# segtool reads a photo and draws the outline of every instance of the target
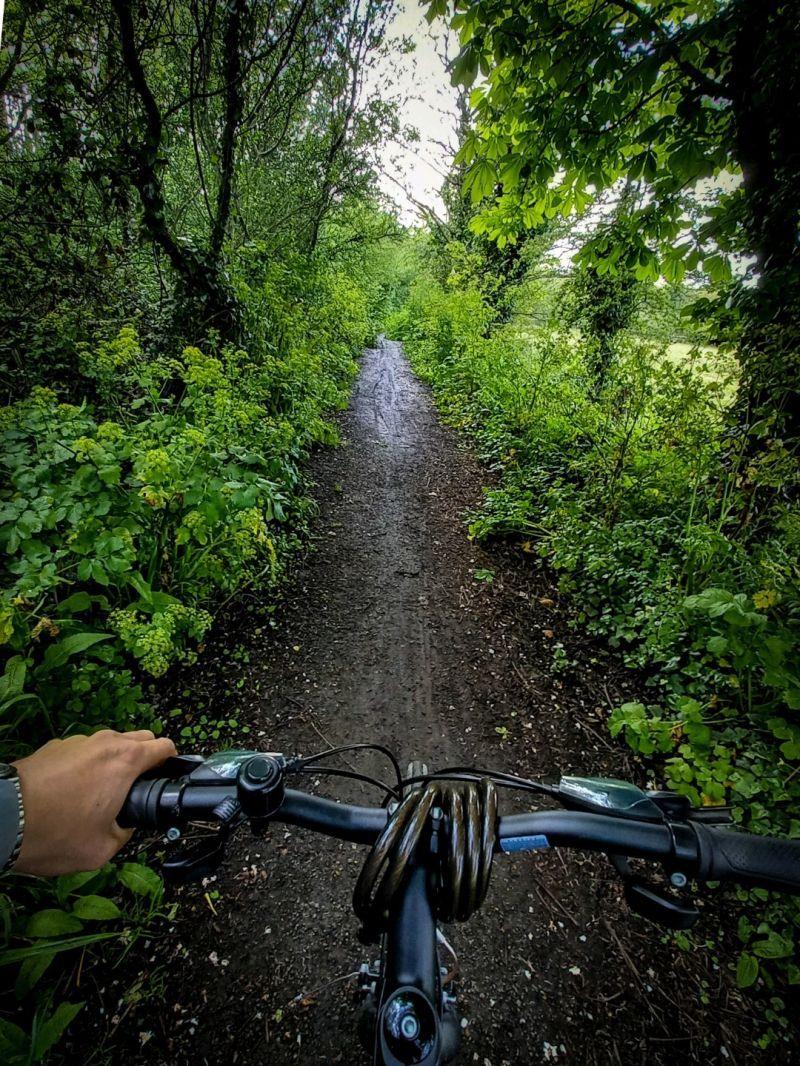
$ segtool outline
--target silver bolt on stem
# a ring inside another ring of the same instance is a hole
[[[687,876],[681,872],[673,872],[670,877],[670,881],[673,887],[680,889],[685,887],[688,882]]]
[[[166,832],[166,837],[169,842],[176,842],[181,836],[181,830],[177,827],[173,826],[168,828]]]

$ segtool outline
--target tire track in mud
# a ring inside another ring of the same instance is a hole
[[[375,740],[395,749],[402,763],[421,757],[432,766],[466,762],[542,776],[569,771],[646,778],[629,753],[607,741],[603,721],[608,702],[629,698],[635,681],[600,648],[572,635],[551,585],[518,551],[476,548],[467,538],[462,512],[479,504],[485,472],[437,417],[426,388],[414,377],[399,345],[386,341],[365,353],[349,409],[341,418],[343,447],[316,456],[312,467],[321,508],[315,527],[315,549],[297,569],[271,627],[242,614],[228,618],[189,677],[225,715],[233,708],[262,749],[309,753],[332,744]],[[497,859],[486,906],[470,923],[446,930],[460,955],[459,1006],[466,1023],[460,1062],[494,1066],[543,1062],[653,1064],[760,1061],[751,1053],[752,1025],[724,967],[734,956],[733,936],[716,949],[723,968],[714,968],[710,952],[687,953],[661,943],[659,931],[626,913],[618,883],[603,860],[577,853]],[[262,841],[242,836],[216,883],[184,891],[175,930],[151,947],[145,981],[166,991],[137,1005],[120,1022],[117,998],[139,973],[109,977],[106,1016],[85,1019],[72,1047],[77,1056],[104,1040],[114,1055],[139,1063],[365,1063],[356,1035],[353,973],[377,950],[359,945],[349,899],[364,853],[353,846],[274,825]],[[328,778],[315,787],[329,795],[361,802],[376,801],[362,786]],[[553,675],[551,647],[557,638],[578,664],[564,676]],[[378,759],[358,759],[365,772],[387,773]],[[716,911],[707,906],[706,934],[717,936]],[[475,569],[494,572],[492,583],[475,580]],[[504,794],[503,810],[521,809]]]

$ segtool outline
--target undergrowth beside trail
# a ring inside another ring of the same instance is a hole
[[[591,339],[553,319],[536,329],[513,314],[500,321],[483,282],[455,272],[444,279],[428,268],[410,287],[407,302],[389,323],[389,334],[403,341],[416,373],[432,385],[437,405],[449,423],[470,435],[499,480],[468,525],[473,538],[509,537],[556,572],[559,587],[575,606],[575,626],[609,641],[629,666],[646,670],[652,695],[647,703],[628,703],[613,710],[608,727],[650,762],[655,777],[699,804],[732,803],[735,822],[751,831],[800,836],[800,751],[798,651],[800,512],[780,495],[766,518],[752,522],[753,500],[794,476],[791,458],[777,440],[754,459],[741,452],[726,431],[726,405],[731,394],[730,364],[707,348],[681,360],[665,357],[664,344],[643,338],[635,323],[617,336],[606,381],[599,395],[592,377]],[[800,913],[797,902],[759,891],[749,894],[755,905],[739,923],[742,950],[737,977],[743,988],[760,982],[772,994],[765,1045],[778,1036],[786,1024],[779,983],[800,984],[796,955]]]
[[[183,736],[194,745],[223,746],[239,723],[214,715],[204,727],[186,724],[177,707],[168,723],[159,719],[150,704],[155,682],[176,662],[194,662],[219,606],[245,587],[255,586],[266,603],[314,513],[302,465],[312,447],[337,443],[337,431],[327,415],[347,402],[359,352],[373,330],[370,296],[340,272],[305,261],[241,278],[239,287],[255,325],[250,351],[214,341],[173,351],[147,350],[130,324],[81,352],[82,381],[68,383],[73,402],[62,402],[56,382],[5,408],[2,415],[4,486],[0,500],[0,539],[5,555],[0,627],[6,666],[0,682],[0,747],[5,758],[18,757],[49,738],[110,726],[122,730],[145,726]],[[0,913],[7,940],[0,961],[30,1019],[28,1027],[0,1019],[0,1049],[4,1063],[41,1061],[83,1004],[74,994],[85,951],[124,954],[157,918],[167,916],[160,876],[140,860],[48,881],[13,874],[4,884]]]

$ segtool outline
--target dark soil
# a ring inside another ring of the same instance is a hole
[[[437,418],[426,389],[412,376],[399,345],[387,342],[366,352],[350,408],[342,418],[343,447],[320,455],[312,463],[321,511],[315,527],[315,548],[298,567],[283,604],[268,622],[237,607],[190,674],[193,691],[203,690],[217,713],[251,725],[248,746],[301,754],[345,742],[376,741],[395,749],[402,762],[423,757],[432,767],[467,762],[548,778],[570,770],[648,780],[647,770],[608,738],[604,723],[609,706],[630,696],[637,679],[568,626],[569,612],[533,561],[521,549],[482,549],[469,542],[462,516],[479,502],[487,474]],[[497,860],[486,906],[471,922],[446,930],[459,955],[458,998],[465,1024],[460,1062],[490,1066],[544,1062],[635,1064],[766,1062],[754,1048],[756,1009],[736,991],[730,968],[736,957],[736,935],[720,931],[723,902],[706,901],[695,948],[685,951],[625,908],[617,879],[604,858],[558,851]],[[129,1063],[366,1063],[357,1041],[353,973],[374,951],[358,943],[349,899],[364,852],[353,846],[275,825],[261,841],[242,834],[215,882],[183,891],[175,925],[144,949],[139,942],[118,970],[94,979],[105,1011],[84,1010],[71,1037],[70,1061],[120,1060]],[[335,797],[379,802],[366,788],[331,778],[313,787]],[[378,758],[349,757],[369,773],[389,774]],[[563,643],[568,666],[554,673],[553,648]],[[519,804],[503,795],[504,810]]]

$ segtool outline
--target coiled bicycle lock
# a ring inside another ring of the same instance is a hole
[[[381,929],[422,848],[439,860],[433,864],[435,880],[434,907],[436,919],[443,922],[466,921],[480,908],[486,896],[490,881],[498,816],[497,792],[489,778],[473,781],[432,781],[409,792],[393,811],[363,866],[354,891],[353,907],[365,929]]]

